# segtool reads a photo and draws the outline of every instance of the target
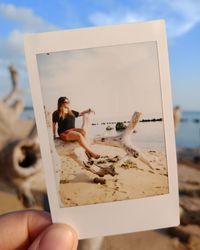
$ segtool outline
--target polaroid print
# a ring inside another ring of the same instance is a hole
[[[27,36],[25,40],[26,55],[35,112],[46,179],[52,217],[54,222],[67,223],[76,228],[80,238],[87,238],[102,235],[108,235],[173,226],[179,224],[179,216],[176,157],[168,61],[164,21],[154,21],[145,23],[129,24],[39,34]]]

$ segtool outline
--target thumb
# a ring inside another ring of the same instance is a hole
[[[30,247],[29,250],[55,250],[73,250],[77,249],[77,243],[78,245],[77,236],[74,230],[70,227],[66,225],[60,224],[53,224],[50,226],[36,238]]]

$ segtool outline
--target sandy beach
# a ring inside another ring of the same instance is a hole
[[[58,141],[56,148],[61,160],[61,165],[60,170],[57,171],[57,178],[59,178],[59,191],[62,207],[67,206],[73,206],[94,204],[107,202],[118,201],[129,199],[133,199],[165,194],[168,193],[168,180],[165,153],[161,151],[150,151],[143,152],[151,159],[153,167],[152,171],[147,165],[136,158],[132,157],[128,157],[125,163],[115,165],[115,169],[117,173],[114,177],[109,175],[104,176],[106,184],[94,183],[94,178],[98,177],[98,176],[88,171],[70,157],[66,155],[66,147],[61,145]],[[113,157],[118,156],[122,157],[126,155],[123,149],[115,147],[99,145],[93,145],[92,148],[101,155]],[[76,148],[77,154],[84,154],[81,148]]]

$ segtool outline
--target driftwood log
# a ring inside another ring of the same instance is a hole
[[[119,147],[124,149],[127,155],[120,160],[122,164],[125,160],[126,160],[128,156],[132,156],[135,158],[137,158],[144,163],[150,168],[153,169],[153,167],[151,163],[150,164],[150,159],[138,148],[132,143],[131,138],[131,137],[136,126],[139,121],[141,114],[140,112],[135,112],[133,115],[131,120],[127,128],[118,136],[109,137],[103,138],[102,137],[96,138],[94,139],[94,143],[112,146]]]
[[[89,132],[91,124],[91,114],[84,115],[83,120],[82,128],[85,130],[87,139],[90,143],[90,145],[98,144],[104,146],[104,145],[109,146],[122,148],[125,152],[124,157],[115,156],[113,157],[103,155],[99,159],[89,158],[85,155],[77,155],[76,149],[81,146],[76,142],[64,142],[59,139],[55,139],[55,147],[53,150],[59,154],[58,150],[61,146],[65,148],[65,155],[69,156],[78,163],[81,167],[99,177],[103,177],[106,175],[116,176],[115,166],[118,164],[123,164],[130,156],[138,159],[151,169],[153,169],[152,165],[149,158],[138,148],[132,143],[131,138],[134,130],[142,114],[136,111],[133,115],[131,120],[128,126],[120,135],[111,137],[98,137],[92,138]],[[50,132],[51,130],[51,112],[47,113],[46,112],[47,122],[49,125]]]
[[[173,112],[174,124],[175,132],[178,127],[180,122],[181,116],[181,110],[180,106],[176,106],[173,108]]]
[[[13,66],[9,66],[9,70],[11,77],[12,84],[12,88],[9,94],[3,98],[0,102],[0,175],[3,180],[7,182],[15,188],[17,192],[19,198],[26,207],[32,206],[34,202],[34,198],[31,189],[31,180],[33,176],[41,170],[41,160],[39,146],[36,140],[36,127],[34,123],[32,129],[30,126],[30,131],[27,136],[21,137],[16,130],[16,126],[20,120],[20,116],[24,109],[24,104],[22,99],[18,99],[20,91],[18,89],[18,74]]]

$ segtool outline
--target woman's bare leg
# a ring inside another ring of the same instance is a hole
[[[82,134],[76,131],[72,131],[66,134],[62,134],[61,137],[63,140],[68,141],[78,141],[79,143],[92,157],[97,158],[100,156],[92,150],[89,146],[86,140]]]
[[[85,137],[86,135],[86,131],[84,129],[80,128],[76,128],[76,130],[73,130],[80,133]]]

